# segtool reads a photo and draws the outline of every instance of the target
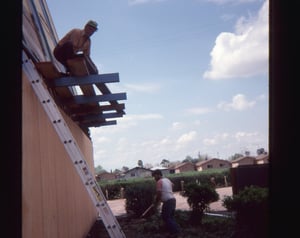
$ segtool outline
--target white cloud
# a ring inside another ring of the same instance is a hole
[[[102,144],[103,143],[109,142],[112,140],[108,138],[103,136],[98,136],[96,132],[97,137],[96,135],[93,139],[93,142],[96,143]]]
[[[128,91],[139,92],[147,93],[151,93],[159,91],[161,87],[160,85],[156,84],[144,83],[146,84],[126,84],[125,87]]]
[[[258,96],[257,99],[258,100],[259,100],[263,101],[267,99],[267,95],[263,94],[262,94]]]
[[[234,137],[237,141],[241,141],[246,139],[250,139],[249,138],[253,141],[252,138],[254,138],[258,136],[258,133],[256,132],[236,132],[234,136]]]
[[[241,77],[248,77],[260,74],[267,73],[269,52],[268,51],[268,20],[269,14],[268,1],[265,1],[257,16],[241,17],[236,24],[236,29],[234,33],[226,32],[222,32],[216,39],[215,45],[210,54],[211,56],[210,69],[206,71],[203,75],[204,78],[214,80]]]
[[[117,119],[118,126],[109,126],[94,128],[90,128],[92,138],[98,138],[101,134],[110,135],[115,134],[127,130],[138,125],[140,121],[151,120],[160,120],[164,117],[160,114],[152,113],[148,113],[150,114],[134,114],[126,115],[122,117]]]
[[[207,0],[208,2],[212,2],[218,4],[226,4],[230,3],[237,4],[249,3],[258,1],[262,1],[260,0]]]
[[[146,3],[150,1],[151,0],[130,0],[128,1],[129,5],[134,5]]]
[[[217,145],[218,144],[228,139],[231,136],[227,133],[216,134],[213,138],[207,138],[203,139],[203,144],[207,146]]]
[[[211,138],[207,138],[203,139],[203,144],[207,146],[215,145],[217,143],[215,139]]]
[[[229,103],[225,102],[220,102],[217,107],[220,109],[227,111],[233,110],[242,111],[253,107],[256,103],[255,101],[247,101],[245,95],[241,94],[237,94],[232,98],[232,102]]]
[[[197,134],[197,132],[196,131],[193,131],[189,132],[180,136],[177,141],[178,144],[180,145],[188,143],[192,141],[196,138]]]
[[[163,146],[164,146],[172,144],[172,141],[168,138],[164,138],[158,143]]]
[[[251,132],[241,131],[236,132],[232,132],[228,133],[226,132],[217,134],[211,137],[206,138],[202,140],[203,145],[207,147],[202,147],[203,151],[205,151],[208,155],[212,156],[216,156],[220,158],[227,159],[235,153],[242,153],[242,154],[246,151],[251,151],[251,154],[255,155],[257,149],[262,147],[268,150],[268,145],[265,144],[265,140],[264,135],[260,133],[255,131]]]
[[[129,5],[136,5],[148,3],[155,2],[162,2],[167,0],[128,0]]]
[[[203,123],[199,120],[195,120],[193,123],[193,125],[198,126],[202,124]]]
[[[147,114],[131,114],[131,115],[126,117],[126,118],[123,119],[126,120],[136,120],[134,121],[143,120],[148,120],[157,119],[161,119],[164,117],[161,114],[151,113]]]
[[[183,123],[179,122],[173,122],[171,128],[173,130],[178,130],[183,128],[184,127]]]
[[[213,111],[213,109],[207,108],[191,108],[187,109],[187,111],[188,113],[197,115],[206,114]]]

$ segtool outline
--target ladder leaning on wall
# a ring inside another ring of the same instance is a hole
[[[103,193],[99,185],[95,179],[88,166],[81,151],[72,135],[70,130],[63,118],[54,100],[51,96],[43,83],[43,79],[36,70],[33,62],[29,59],[24,51],[22,53],[22,68],[33,88],[55,129],[69,156],[76,170],[88,192],[91,199],[101,218],[110,237],[115,238],[123,238],[125,235],[107,202]]]

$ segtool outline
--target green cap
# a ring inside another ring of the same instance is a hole
[[[98,25],[97,22],[93,21],[94,20],[89,20],[86,25],[88,25],[96,29],[97,29]]]

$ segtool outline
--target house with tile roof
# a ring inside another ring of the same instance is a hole
[[[173,171],[175,173],[180,173],[185,172],[194,171],[196,170],[195,166],[196,165],[191,162],[182,162],[184,163],[180,163],[176,165],[175,166],[170,168],[170,171]]]
[[[209,169],[214,169],[227,168],[231,168],[232,166],[230,161],[216,158],[211,158],[213,159],[208,159],[203,161],[197,162],[195,166],[197,171],[201,171]]]
[[[269,154],[266,152],[263,153],[256,156],[256,164],[265,164],[269,163]]]
[[[151,170],[146,168],[140,167],[137,166],[137,167],[132,168],[125,172],[124,173],[121,178],[123,179],[136,178],[141,178],[150,177],[152,176],[152,172]]]
[[[256,157],[252,156],[243,156],[241,157],[240,157],[236,159],[231,161],[232,167],[236,167],[246,165],[252,165],[256,164]]]

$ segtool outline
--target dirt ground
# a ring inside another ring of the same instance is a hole
[[[116,217],[124,233],[127,238],[139,238],[135,232],[139,224],[143,224],[146,220],[144,218],[138,219],[132,219],[127,216],[125,209],[125,199],[118,199],[114,200],[107,201],[113,213]],[[222,205],[222,199],[226,196],[232,196],[232,187],[225,187],[223,188],[217,188],[216,190],[220,197],[219,201],[210,204],[210,209],[212,213],[219,213],[221,214],[227,211]],[[103,224],[102,220],[97,220],[86,238],[110,238],[110,237]],[[176,201],[176,210],[190,210],[190,209],[185,198],[178,193],[175,193]],[[168,233],[162,230],[159,234],[155,234],[152,238],[168,238]],[[144,234],[141,238],[147,238]]]

